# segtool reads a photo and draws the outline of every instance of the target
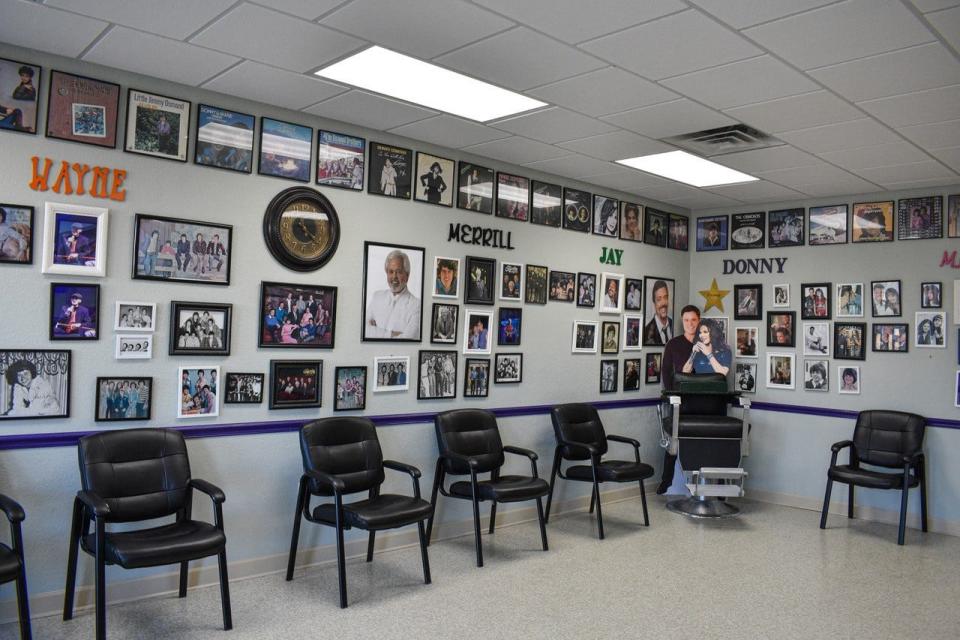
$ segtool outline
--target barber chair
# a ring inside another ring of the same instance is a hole
[[[668,502],[667,507],[670,511],[698,518],[716,518],[736,515],[740,510],[725,499],[744,496],[743,486],[747,473],[741,466],[741,460],[749,454],[750,401],[729,390],[726,378],[723,374],[689,374],[677,373],[674,378],[674,390],[663,391],[663,397],[669,401],[672,415],[661,422],[669,453],[678,457],[690,496]],[[728,406],[735,401],[742,410],[742,417],[728,415]]]

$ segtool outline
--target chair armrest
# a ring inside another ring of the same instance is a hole
[[[831,453],[837,453],[844,448],[848,447],[852,447],[854,443],[850,440],[841,441],[834,443],[831,447]]]
[[[422,474],[418,468],[412,465],[392,460],[383,460],[383,466],[391,469],[409,474],[412,478],[419,478]]]
[[[638,449],[641,446],[638,440],[631,438],[623,436],[615,435],[607,435],[606,438],[609,441],[613,441],[631,445]]]
[[[479,464],[477,460],[473,457],[460,454],[454,452],[448,451],[446,452],[440,453],[439,457],[443,459],[445,458],[449,460],[466,464],[473,471]]]
[[[514,446],[503,446],[503,451],[506,453],[510,453],[524,456],[528,458],[532,461],[536,461],[538,458],[538,456],[534,451],[523,448]]]
[[[681,398],[685,396],[721,396],[726,397],[728,401],[741,396],[742,392],[738,391],[684,391],[674,390],[668,391],[664,390],[661,394],[662,399],[671,398],[671,403],[673,403],[672,397],[677,397]]]
[[[343,481],[335,476],[322,471],[310,469],[312,470],[305,470],[304,475],[318,482],[331,487],[336,494],[338,494],[346,487]]]
[[[194,478],[190,480],[189,486],[208,495],[216,504],[221,504],[225,502],[225,494],[220,488],[204,480]]]
[[[110,508],[106,501],[91,491],[83,490],[77,492],[77,499],[98,518],[108,515],[110,512]]]
[[[912,454],[902,456],[902,462],[906,465],[913,465],[922,459],[923,459],[924,455],[922,451],[919,451]]]
[[[0,509],[5,513],[7,518],[11,523],[18,522],[22,522],[25,518],[25,513],[21,505],[11,498],[0,493]]]

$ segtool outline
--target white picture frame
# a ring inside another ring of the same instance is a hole
[[[44,273],[75,276],[106,277],[109,209],[79,205],[46,202],[44,210],[44,228],[41,271]]]
[[[790,284],[773,284],[773,292],[772,307],[779,308],[788,308],[790,305]]]
[[[759,358],[759,326],[742,326],[735,328],[735,332],[733,349],[737,358],[748,358],[755,359]]]
[[[598,298],[598,312],[601,314],[619,314],[623,312],[625,295],[624,290],[624,284],[625,276],[621,274],[606,272],[601,272],[600,290],[597,292]],[[611,282],[616,282],[616,307],[613,306],[609,294],[609,290]]]
[[[774,389],[795,389],[795,354],[784,352],[767,352],[767,368],[766,387]]]
[[[114,332],[155,332],[157,324],[156,303],[147,302],[118,300],[115,304]]]
[[[501,261],[499,266],[498,297],[500,300],[520,304],[524,301],[523,292],[523,276],[526,266],[522,263],[517,263]],[[516,271],[515,287],[512,293],[508,286],[508,278],[513,279],[508,271],[512,271]]]
[[[829,321],[809,321],[803,323],[802,333],[803,341],[803,350],[802,352],[804,356],[818,356],[822,358],[831,357],[832,352],[831,343],[832,330]]]
[[[755,394],[757,386],[756,380],[758,376],[757,367],[757,362],[741,362],[737,361],[735,364],[735,388],[743,393],[750,394]]]
[[[220,409],[221,383],[220,367],[216,365],[198,365],[186,367],[179,367],[175,392],[177,402],[176,419],[199,419],[219,416]],[[213,397],[205,400],[203,393],[203,385],[209,386]],[[186,399],[184,386],[189,386],[190,400]]]
[[[864,317],[863,296],[863,282],[858,283],[835,283],[835,317],[840,318],[845,318]]]
[[[837,381],[838,393],[843,394],[860,394],[861,385],[860,368],[859,366],[841,365],[837,367]],[[849,371],[853,371],[855,375],[852,385],[845,383],[845,376]]]
[[[153,334],[144,334],[140,335],[130,334],[120,334],[116,336],[115,345],[115,359],[120,360],[137,360],[142,359],[147,360],[152,358],[153,340]]]
[[[591,321],[573,320],[572,343],[572,353],[597,353],[599,334],[599,322],[595,321]],[[582,327],[583,332],[579,331]]]
[[[391,356],[375,356],[373,362],[373,373],[370,388],[373,393],[409,391],[410,358],[406,356]],[[395,384],[389,384],[389,379],[381,375],[381,366],[385,367],[382,374],[389,375],[389,368],[392,364],[397,374],[397,380]],[[401,369],[395,369],[399,365]]]
[[[830,364],[827,359],[804,359],[804,382],[803,387],[805,391],[816,392],[829,392],[829,374]]]
[[[463,309],[464,321],[462,338],[463,342],[463,353],[471,355],[489,355],[492,351],[492,343],[496,334],[495,324],[492,311],[469,309]],[[477,328],[478,323],[482,323],[482,327],[475,335],[473,330]]]
[[[439,256],[435,256],[433,263],[433,274],[432,297],[442,299],[459,299],[461,291],[460,287],[461,279],[461,260],[458,258]],[[440,267],[445,266],[449,269],[449,264],[455,264],[456,267],[452,276],[452,282],[448,285],[443,284],[443,275]]]
[[[644,317],[642,314],[626,314],[623,316],[622,337],[622,351],[642,351],[642,344]]]
[[[948,331],[947,330],[948,321],[947,312],[942,310],[937,310],[933,311],[925,311],[915,312],[914,335],[914,346],[918,348],[946,348]],[[926,332],[922,336],[920,329],[923,323],[930,323],[931,333]],[[940,323],[938,328],[937,321],[940,316]]]

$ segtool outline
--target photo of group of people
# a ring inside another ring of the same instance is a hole
[[[225,404],[258,404],[262,402],[263,398],[264,374],[260,373],[243,373],[227,372],[226,377],[226,389]]]
[[[135,223],[136,233],[134,268],[133,278],[182,281],[226,285],[230,283],[230,268],[232,249],[232,226],[204,223],[196,221],[137,214]]]
[[[318,130],[317,155],[317,170],[316,181],[317,185],[345,188],[355,190],[362,190],[364,177],[366,144],[365,139],[353,136],[322,130]]]
[[[574,302],[576,290],[576,274],[571,272],[551,270],[549,277],[549,300],[560,302]]]
[[[335,381],[336,387],[334,399],[334,411],[360,410],[365,409],[367,378],[367,367],[361,366],[349,366],[347,367],[336,367],[335,372]]]
[[[214,417],[219,415],[219,366],[205,367],[179,367],[180,387],[180,394],[176,418],[187,418]]]
[[[173,301],[171,304],[170,355],[230,355],[230,332],[232,309],[232,304],[196,303]]]
[[[95,421],[150,420],[152,407],[152,377],[98,377],[96,383],[97,395]]]
[[[495,376],[494,381],[499,384],[508,383],[520,383],[522,379],[523,356],[519,353],[497,353],[495,360]]]
[[[270,409],[302,408],[321,407],[322,371],[322,362],[313,360],[306,361],[270,360]]]
[[[261,314],[259,347],[332,348],[334,343],[337,288],[317,285],[299,285],[270,282],[263,282],[261,286]]]
[[[440,399],[456,397],[457,363],[457,353],[452,351],[423,351],[419,351],[418,387],[418,399]]]
[[[409,358],[405,356],[384,356],[374,358],[375,377],[372,392],[395,391],[406,391],[409,387],[408,377],[409,365]]]
[[[463,397],[487,397],[489,393],[490,368],[491,364],[489,359],[466,358],[465,363],[464,388],[463,393]]]

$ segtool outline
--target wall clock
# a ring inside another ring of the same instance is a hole
[[[284,266],[297,271],[312,271],[320,268],[332,258],[338,247],[340,232],[339,220],[335,209],[326,197],[312,188],[303,186],[286,189],[275,196],[268,206],[264,215],[263,230],[265,241],[272,255]]]

